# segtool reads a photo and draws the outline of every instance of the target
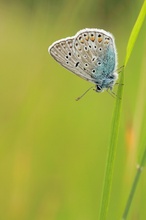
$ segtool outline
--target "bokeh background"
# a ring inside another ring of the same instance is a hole
[[[76,103],[75,98],[79,96],[91,86],[91,84],[77,77],[58,64],[48,53],[48,46],[58,39],[73,35],[82,28],[102,28],[112,33],[115,37],[118,54],[119,67],[123,65],[128,39],[141,7],[144,0],[135,1],[119,0],[92,0],[88,1],[82,0],[45,0],[41,1],[27,0],[0,0],[0,7],[0,220],[89,220],[98,218],[106,159],[111,127],[112,116],[115,103],[115,99],[106,92],[100,94],[90,91],[84,98]],[[121,114],[121,124],[119,134],[118,149],[115,164],[114,178],[108,218],[110,220],[121,218],[136,170],[136,165],[142,154],[143,148],[146,143],[146,108],[146,82],[146,37],[146,22],[141,31],[128,64],[125,70],[125,78],[123,104]],[[146,218],[146,171],[144,170],[139,183],[128,219],[137,220],[142,220]]]

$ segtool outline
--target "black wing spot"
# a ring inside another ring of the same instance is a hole
[[[76,68],[79,64],[79,63],[78,61],[75,65]]]

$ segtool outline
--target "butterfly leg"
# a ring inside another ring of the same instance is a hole
[[[114,98],[119,98],[117,99],[121,100],[121,97],[118,97],[116,93],[114,93],[111,89],[110,92],[108,88],[106,91]]]
[[[76,101],[80,100],[87,92],[93,88],[93,86],[91,87],[87,90],[80,96],[77,98],[76,97]]]

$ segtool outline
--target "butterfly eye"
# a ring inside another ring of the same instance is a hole
[[[101,92],[102,91],[102,87],[98,85],[96,85],[96,90],[97,92]]]
[[[100,46],[99,51],[102,51],[102,48]]]

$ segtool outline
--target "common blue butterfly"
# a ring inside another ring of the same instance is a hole
[[[117,69],[117,55],[115,43],[114,38],[112,34],[104,30],[91,28],[91,29],[85,28],[87,29],[80,30],[75,36],[62,39],[55,42],[48,48],[48,51],[55,60],[63,66],[75,74],[84,79],[93,83],[96,87],[95,92],[102,92],[109,89],[112,92],[113,87],[118,79],[118,75],[116,71]]]

